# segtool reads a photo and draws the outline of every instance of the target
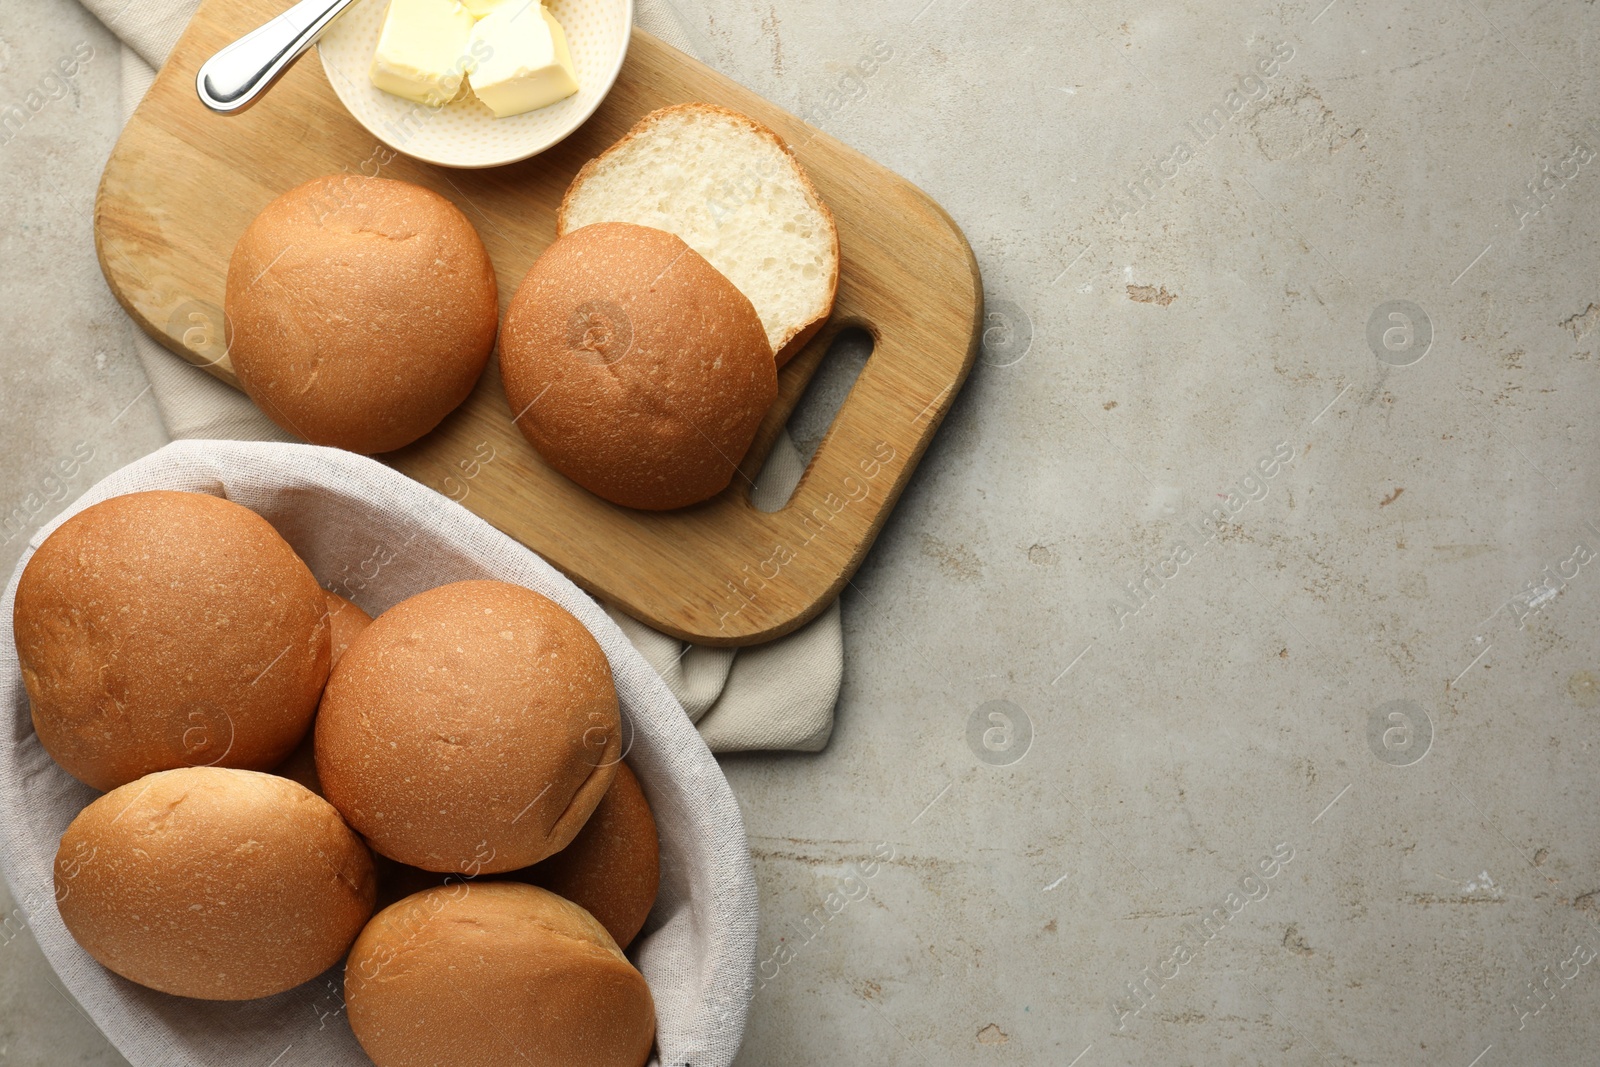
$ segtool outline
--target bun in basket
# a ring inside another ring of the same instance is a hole
[[[96,789],[109,790],[157,770],[206,765],[269,770],[287,757],[309,727],[329,670],[330,640],[323,590],[295,552],[264,519],[239,504],[206,494],[160,490],[113,497],[79,512],[50,535],[29,560],[17,587],[13,623],[22,676],[29,694],[34,729],[47,752],[70,774]]]
[[[654,1004],[646,981],[592,916],[576,905],[542,889],[514,882],[475,882],[430,889],[404,899],[376,915],[357,939],[346,965],[344,991],[352,1030],[377,1067],[506,1067],[641,1067],[649,1056],[655,1029]]]
[[[228,353],[241,385],[259,407],[281,427],[312,443],[371,455],[396,449],[426,434],[467,397],[485,366],[497,332],[498,296],[492,263],[474,227],[452,203],[432,191],[401,181],[345,174],[314,179],[273,199],[238,239],[229,265],[225,301]]]
[[[372,621],[372,617],[348,599],[329,590],[324,591],[330,625],[331,647],[330,669],[336,664],[350,644]]]
[[[206,767],[159,772],[100,796],[74,819],[61,839],[55,866],[56,897],[63,922],[80,945],[104,966],[132,981],[166,993],[209,1000],[240,1000],[269,996],[302,984],[339,962],[371,914],[376,892],[371,854],[330,805],[294,782],[265,773]]]
[[[517,876],[577,903],[603,924],[616,943],[625,949],[642,928],[655,901],[660,878],[658,833],[652,812],[638,780],[625,762],[618,766],[615,780],[581,831],[566,848]]]
[[[503,872],[530,865],[566,846],[588,818],[613,780],[620,755],[619,703],[606,656],[587,628],[553,602],[521,586],[495,581],[466,581],[435,587],[387,609],[350,644],[329,682],[316,721],[315,756],[324,795],[380,854],[426,870],[467,875]]]
[[[330,624],[331,642],[331,665],[335,665],[354,638],[371,623],[372,619],[365,611],[347,599],[329,590],[324,590]],[[315,765],[314,744],[315,732],[313,728],[308,730],[299,744],[285,761],[274,769],[273,773],[294,780],[321,797],[323,792]]]
[[[820,329],[832,308],[839,277],[840,249],[834,218],[791,150],[774,131],[742,114],[707,103],[686,103],[651,112],[613,147],[584,166],[570,186],[558,214],[557,235],[605,221],[628,222],[664,230],[677,235],[738,287],[754,304],[780,368]]]
[[[500,368],[516,426],[552,467],[604,499],[630,507],[653,510],[676,508],[707,499],[727,487],[776,394],[776,372],[771,350],[752,303],[725,277],[680,239],[662,230],[623,223],[602,223],[572,231],[549,246],[533,265],[510,303],[501,340]]]
[[[636,776],[626,763],[619,763],[613,783],[577,836],[567,847],[547,859],[526,869],[510,872],[505,877],[544,888],[583,907],[600,922],[620,947],[627,948],[642,928],[655,902],[660,880],[659,835],[650,807]],[[379,907],[388,905],[416,892],[461,881],[457,875],[444,875],[388,860],[380,855],[377,859]]]

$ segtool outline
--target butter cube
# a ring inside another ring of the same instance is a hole
[[[457,0],[390,0],[370,73],[373,84],[382,91],[430,106],[439,107],[456,97],[469,66],[469,42],[475,25],[472,13]]]
[[[553,104],[579,91],[564,30],[539,0],[517,0],[496,6],[473,27],[469,48],[477,59],[470,78],[472,91],[498,117],[517,115]]]
[[[481,19],[497,7],[509,3],[520,3],[524,0],[461,0],[475,18]]]

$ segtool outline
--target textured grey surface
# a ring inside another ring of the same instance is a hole
[[[8,574],[31,533],[102,476],[165,443],[165,435],[131,345],[131,326],[104,284],[94,254],[91,211],[100,170],[118,129],[118,43],[104,28],[70,0],[0,6],[0,247],[0,469],[0,563]],[[15,901],[0,884],[0,1063],[109,1065],[124,1063],[63,990],[27,930],[28,914],[38,902]]]
[[[987,353],[845,601],[848,669],[834,740],[823,754],[725,759],[751,831],[764,908],[763,971],[741,1064],[1430,1063],[1593,1063],[1600,990],[1600,857],[1592,767],[1600,749],[1600,487],[1595,471],[1600,363],[1600,156],[1600,16],[1594,2],[1286,3],[1254,8],[1186,2],[1032,4],[905,0],[883,5],[678,0],[706,54],[723,70],[920,183],[964,226],[982,264],[992,311]],[[147,398],[114,418],[143,385],[92,259],[87,212],[117,111],[110,49],[0,150],[5,212],[4,484],[19,502],[78,439],[96,444],[87,480],[161,440]],[[60,994],[24,932],[0,947],[0,1039],[18,1064],[117,1062]],[[0,11],[0,100],[20,99],[77,40],[107,43],[68,0]]]

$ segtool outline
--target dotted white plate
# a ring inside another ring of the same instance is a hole
[[[580,91],[573,96],[540,110],[500,119],[468,92],[438,110],[383,92],[371,83],[369,73],[389,0],[359,0],[319,38],[318,53],[336,94],[354,117],[380,141],[406,155],[437,165],[462,168],[483,168],[507,164],[536,155],[563,140],[594,112],[617,78],[626,54],[632,26],[632,0],[552,0],[546,5],[565,31]]]

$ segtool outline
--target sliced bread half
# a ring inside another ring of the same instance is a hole
[[[678,236],[728,278],[754,305],[780,367],[797,353],[826,320],[837,292],[840,253],[834,218],[788,146],[774,131],[743,115],[711,104],[692,103],[663,108],[646,116],[621,141],[582,167],[566,194],[557,218],[557,236],[598,222],[626,222],[668,231]]]

